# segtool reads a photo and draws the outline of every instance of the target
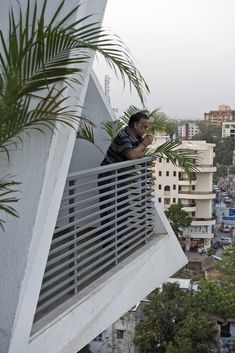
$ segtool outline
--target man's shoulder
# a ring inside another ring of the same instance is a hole
[[[127,127],[126,127],[120,131],[116,137],[118,139],[130,139],[130,135]]]

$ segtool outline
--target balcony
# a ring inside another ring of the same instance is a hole
[[[216,166],[210,165],[203,165],[199,168],[198,172],[201,172],[199,173],[204,172],[215,173],[216,171]]]
[[[191,181],[191,183],[188,178],[184,177],[179,177],[178,184],[179,185],[186,185],[184,186],[196,185],[196,178],[193,178]]]
[[[196,211],[196,203],[189,203],[187,204],[182,204],[183,209],[187,212],[192,212]]]
[[[57,342],[63,330],[63,341],[70,341],[75,337],[80,337],[83,331],[81,346],[96,336],[131,307],[184,265],[187,261],[165,217],[164,212],[155,208],[152,172],[152,158],[147,157],[142,159],[104,166],[70,174],[67,179],[45,271],[33,325],[29,352],[32,353],[49,346],[49,342]],[[171,253],[171,262],[163,260]],[[96,315],[99,315],[99,324],[95,324]],[[84,333],[87,324],[89,328]],[[164,261],[164,269],[161,268]]]
[[[194,217],[191,224],[193,226],[210,226],[215,225],[216,221],[214,218],[198,218]]]
[[[202,200],[213,199],[217,196],[216,195],[214,192],[208,191],[179,191],[179,198],[188,199],[195,199]]]

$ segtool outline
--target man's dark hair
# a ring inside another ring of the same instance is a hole
[[[130,117],[128,124],[128,125],[131,129],[134,125],[134,124],[138,122],[142,119],[149,119],[149,116],[147,115],[143,112],[138,112],[134,114]]]

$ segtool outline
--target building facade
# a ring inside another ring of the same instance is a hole
[[[178,127],[178,135],[180,140],[191,140],[198,132],[199,134],[199,128],[197,124],[196,123],[188,122],[183,124]]]
[[[208,123],[216,126],[220,126],[223,122],[230,122],[235,120],[235,110],[232,110],[229,105],[219,105],[218,110],[209,111],[208,113],[204,113],[204,121]]]
[[[214,154],[213,150],[214,146],[213,144],[209,144],[204,141],[182,141],[182,148],[191,149],[195,150],[198,154],[201,160],[201,167],[194,175],[193,179],[190,183],[187,176],[183,171],[176,167],[168,160],[158,158],[155,165],[155,175],[156,179],[155,183],[155,192],[159,203],[164,210],[172,204],[177,203],[182,203],[184,210],[188,212],[193,219],[192,223],[188,230],[184,230],[183,236],[189,239],[189,246],[191,250],[196,250],[199,248],[206,248],[210,247],[213,234],[213,228],[215,224],[215,220],[212,217],[213,208],[212,204],[215,194],[212,190],[213,174],[217,169],[213,165],[213,160]]]

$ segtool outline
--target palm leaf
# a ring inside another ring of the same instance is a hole
[[[116,73],[119,71],[125,84],[126,77],[132,86],[136,88],[143,102],[144,91],[149,90],[143,78],[135,66],[127,49],[117,36],[112,36],[95,23],[90,22],[90,15],[82,18],[69,25],[65,25],[79,9],[80,5],[76,6],[59,21],[59,16],[65,4],[65,0],[58,6],[47,26],[44,21],[45,13],[47,9],[47,0],[44,0],[41,12],[37,9],[37,3],[31,8],[29,0],[25,13],[19,8],[20,15],[17,19],[12,9],[9,15],[9,28],[8,39],[4,38],[2,31],[0,31],[0,45],[3,49],[0,53],[0,122],[1,126],[0,137],[0,148],[7,151],[9,139],[15,143],[14,137],[25,129],[37,128],[42,132],[40,125],[49,127],[53,131],[57,121],[74,127],[74,121],[79,121],[80,117],[75,114],[75,109],[70,116],[68,111],[59,110],[59,105],[66,100],[61,97],[64,90],[56,91],[55,84],[60,81],[64,81],[69,84],[82,82],[78,75],[82,73],[81,65],[90,59],[91,55],[89,50],[99,52],[104,56]],[[39,103],[32,111],[32,102],[36,92]],[[40,97],[38,90],[45,90],[49,91],[44,97]],[[50,102],[50,106],[45,107],[47,98]],[[76,73],[76,78],[70,78]]]
[[[97,144],[95,141],[94,133],[94,129],[92,129],[96,126],[94,124],[90,125],[89,125],[85,122],[81,122],[79,125],[78,131],[77,132],[77,136],[75,136],[79,139],[82,139],[91,143],[96,146],[99,151],[100,151],[103,156],[105,156],[104,152],[102,150]]]
[[[15,190],[15,186],[17,186],[21,183],[11,180],[12,176],[6,176],[0,179],[0,211],[13,216],[15,217],[19,217],[18,213],[17,212],[10,204],[18,202],[18,199],[14,196],[11,195],[18,191]],[[5,221],[1,218],[0,221],[0,227],[4,232],[4,225]]]
[[[106,132],[110,139],[111,140],[113,140],[124,126],[126,124],[121,120],[116,120],[114,121],[106,121],[102,123],[102,129]]]
[[[188,177],[191,182],[193,174],[193,173],[198,171],[201,165],[200,162],[201,160],[197,153],[193,150],[180,148],[181,144],[182,143],[176,140],[175,140],[173,141],[168,141],[164,143],[158,147],[154,149],[150,149],[146,154],[147,155],[154,155],[158,157],[164,158],[168,158],[172,163],[175,166],[182,168],[188,176]]]

